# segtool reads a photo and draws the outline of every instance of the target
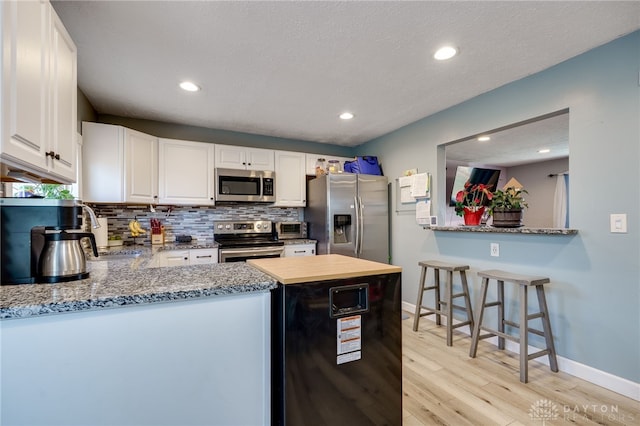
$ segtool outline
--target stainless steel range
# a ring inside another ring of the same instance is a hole
[[[268,221],[219,221],[214,223],[214,239],[219,245],[219,263],[234,262],[241,262],[250,259],[280,257],[284,254],[284,243],[277,240],[276,234],[272,222]]]

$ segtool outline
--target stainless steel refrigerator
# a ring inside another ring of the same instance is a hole
[[[309,238],[317,240],[317,254],[340,254],[389,264],[388,182],[386,176],[344,173],[321,176],[309,181],[305,219],[309,224]]]

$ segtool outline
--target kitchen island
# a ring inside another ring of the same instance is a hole
[[[307,257],[258,259],[247,262],[279,280],[278,287],[272,291],[272,424],[291,426],[309,424],[320,426],[348,425],[369,426],[386,424],[397,425],[402,423],[401,267],[335,254]]]
[[[22,425],[203,425],[269,424],[270,346],[270,290],[276,286],[274,279],[244,263],[148,268],[152,257],[150,249],[142,248],[135,253],[122,253],[112,258],[89,262],[90,277],[84,280],[53,284],[7,285],[0,287],[0,328],[2,332],[1,424]]]

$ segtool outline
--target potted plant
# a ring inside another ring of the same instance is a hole
[[[508,187],[503,190],[496,190],[493,194],[489,208],[489,213],[493,218],[493,227],[518,227],[522,226],[523,210],[528,207],[523,195],[529,193],[522,188],[512,187]]]
[[[25,186],[22,192],[21,196],[37,196],[50,199],[74,199],[74,197],[70,190],[63,185],[57,184],[47,184],[44,183],[26,186]]]
[[[466,182],[462,191],[461,189],[456,195],[456,207],[455,205],[456,214],[463,217],[466,225],[475,226],[480,225],[482,216],[483,216],[487,202],[492,201],[493,195],[488,186],[484,184],[473,184]]]

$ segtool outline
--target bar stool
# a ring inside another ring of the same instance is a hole
[[[470,352],[470,357],[475,358],[479,340],[498,335],[498,349],[505,349],[505,338],[517,342],[520,346],[520,382],[528,383],[528,361],[541,356],[548,355],[551,372],[558,372],[558,366],[544,290],[544,284],[549,283],[550,279],[545,277],[521,275],[499,270],[487,270],[478,272],[478,276],[482,277],[481,298],[479,315],[473,331]],[[504,285],[505,281],[520,285],[519,297],[520,303],[519,323],[505,320]],[[485,307],[498,306],[498,330],[483,326],[482,323]],[[532,354],[528,354],[528,332],[545,337],[546,348]],[[529,286],[535,286],[540,312],[528,314],[528,290]],[[497,301],[490,302],[486,301],[488,285],[490,279],[497,280]],[[542,318],[543,331],[529,328],[528,320]],[[519,329],[519,338],[505,333],[505,324]],[[480,335],[481,330],[489,332],[488,334]]]
[[[452,346],[452,329],[468,325],[473,329],[473,317],[466,275],[469,265],[453,264],[434,260],[420,261],[418,265],[422,267],[421,271],[416,308],[414,319],[413,330],[417,332],[420,317],[435,314],[436,318],[436,324],[441,326],[441,316],[447,317],[447,334],[446,341],[448,346]],[[435,290],[435,307],[422,306],[424,291]],[[462,293],[452,294],[453,280],[453,272],[460,272],[462,287]],[[454,325],[453,322],[453,309],[463,310],[466,314],[467,320]],[[447,277],[445,285],[445,298],[443,301],[440,296],[440,270],[447,271]],[[425,287],[425,284],[428,268],[434,269],[435,281],[434,285]],[[465,303],[464,307],[452,303],[453,299],[463,297]],[[427,311],[421,314],[421,310]]]

